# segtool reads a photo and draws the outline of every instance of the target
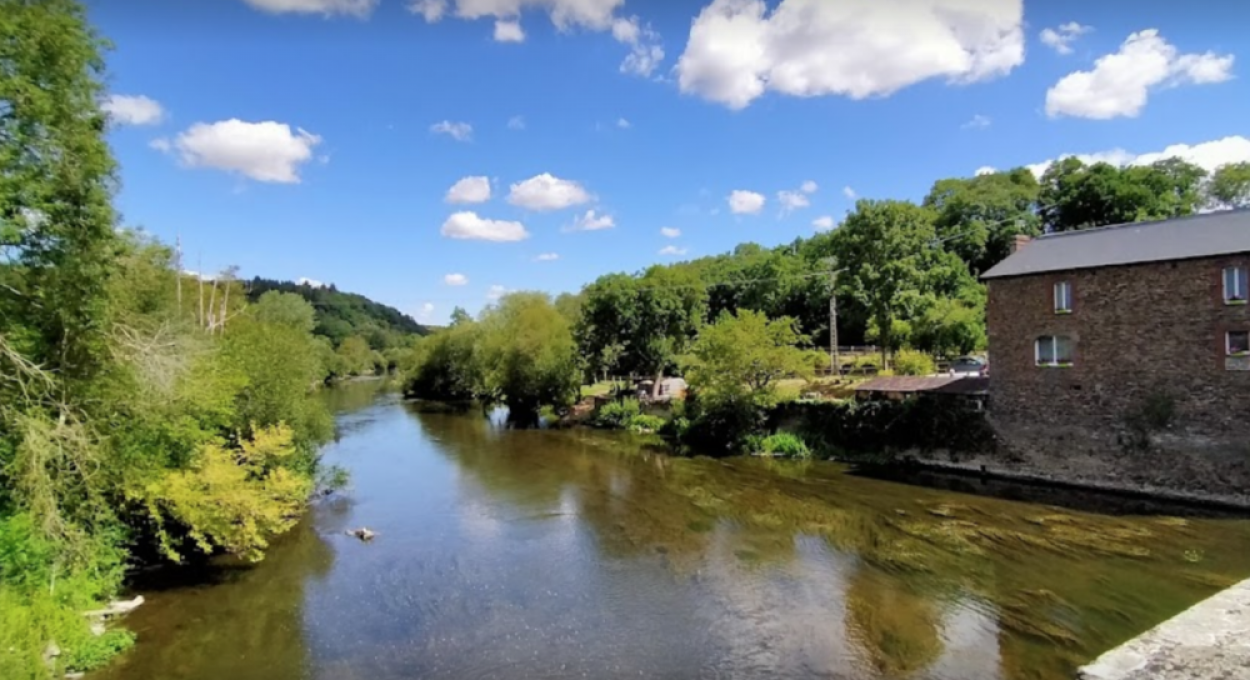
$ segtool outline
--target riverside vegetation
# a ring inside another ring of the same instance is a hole
[[[127,569],[142,564],[195,560],[220,552],[261,561],[272,538],[294,525],[318,483],[343,479],[340,471],[319,468],[317,448],[332,435],[332,419],[310,390],[333,375],[370,373],[387,363],[380,352],[407,343],[407,336],[343,337],[338,342],[314,333],[319,313],[297,293],[264,290],[252,299],[229,271],[211,281],[179,271],[174,251],[138,230],[119,228],[112,200],[117,171],[104,137],[107,122],[101,110],[104,41],[88,26],[82,6],[70,0],[0,0],[0,678],[22,680],[90,670],[133,643],[133,636],[115,623],[94,632],[84,612],[99,609],[120,590]]]

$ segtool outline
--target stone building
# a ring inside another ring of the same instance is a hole
[[[1139,223],[1020,239],[1010,256],[984,274],[989,290],[987,315],[990,356],[990,410],[1003,441],[1024,463],[1060,471],[1059,476],[1098,479],[1223,494],[1250,492],[1250,309],[1247,292],[1250,269],[1250,211],[1228,211],[1148,223]]]

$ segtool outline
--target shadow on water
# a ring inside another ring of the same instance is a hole
[[[341,397],[340,424],[358,423],[325,452],[329,461],[352,469],[350,494],[319,505],[296,531],[276,542],[266,561],[252,568],[220,568],[212,578],[164,583],[131,618],[141,643],[121,664],[98,677],[191,680],[470,678],[713,678],[732,677],[963,680],[1067,680],[1076,666],[1250,573],[1250,522],[1199,518],[1110,516],[854,476],[837,464],[745,459],[676,459],[647,450],[645,438],[589,431],[509,428],[502,413],[432,413],[376,390],[369,396]],[[363,525],[379,531],[368,545],[343,536],[344,529]]]
[[[1144,494],[1104,492],[1066,486],[1009,480],[985,476],[892,466],[860,466],[850,473],[859,476],[967,494],[973,494],[1020,502],[1059,507],[1082,512],[1119,516],[1161,516],[1221,519],[1250,519],[1250,511],[1154,498]]]

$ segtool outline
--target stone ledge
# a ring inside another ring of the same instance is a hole
[[[1215,595],[1132,640],[1106,653],[1078,671],[1078,680],[1184,680],[1215,679],[1242,680],[1250,678],[1250,579]]]

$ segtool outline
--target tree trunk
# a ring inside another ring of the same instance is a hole
[[[653,400],[658,399],[664,374],[662,369],[658,370],[653,384],[651,396]]]

